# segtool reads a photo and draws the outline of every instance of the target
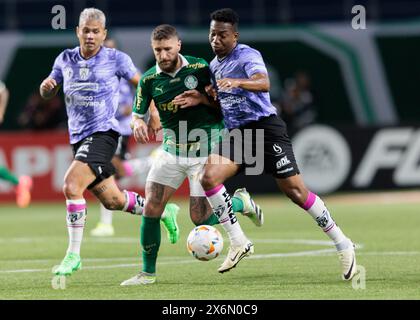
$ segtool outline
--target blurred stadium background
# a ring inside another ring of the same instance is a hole
[[[17,173],[33,175],[35,183],[34,200],[61,199],[61,179],[71,158],[67,145],[65,108],[62,96],[49,102],[41,101],[38,94],[39,83],[48,73],[57,54],[65,48],[77,45],[74,28],[83,7],[96,6],[107,13],[109,34],[116,39],[121,49],[129,54],[140,69],[144,71],[154,63],[149,43],[151,27],[161,23],[173,23],[180,29],[184,53],[204,57],[209,60],[213,57],[207,41],[208,15],[212,10],[229,5],[240,13],[241,40],[257,48],[262,52],[270,70],[272,100],[289,124],[290,133],[294,139],[296,155],[307,184],[317,192],[322,193],[418,187],[420,180],[420,171],[418,167],[419,142],[416,125],[420,117],[418,81],[420,68],[420,1],[301,1],[275,0],[253,1],[186,1],[162,0],[139,4],[131,1],[94,1],[0,0],[0,77],[10,90],[10,100],[4,123],[0,128],[0,163],[5,163]],[[249,179],[240,176],[232,180],[232,185],[245,184],[254,192],[275,192],[276,188],[270,177],[253,177]],[[351,8],[357,4],[365,5],[367,15],[367,29],[354,30],[351,26],[352,15]],[[52,6],[60,4],[66,9],[66,30],[52,28]],[[12,200],[11,186],[1,183],[0,188],[0,200]],[[135,155],[146,155],[150,148],[136,148]],[[142,181],[131,181],[135,186],[142,187]]]
[[[42,205],[51,202],[63,203],[64,198],[61,192],[63,175],[72,159],[67,137],[65,109],[63,95],[49,103],[41,102],[38,95],[39,84],[49,73],[55,58],[63,49],[78,45],[74,32],[81,9],[92,6],[102,9],[106,13],[110,36],[116,39],[121,50],[127,52],[143,72],[155,62],[149,44],[150,31],[158,24],[169,23],[178,27],[183,43],[183,53],[213,59],[207,39],[209,12],[222,7],[233,7],[240,15],[240,40],[260,50],[269,68],[272,100],[288,123],[298,163],[308,186],[315,192],[329,196],[343,193],[362,196],[349,198],[346,211],[364,212],[361,204],[390,203],[393,198],[389,196],[377,197],[371,192],[382,191],[408,191],[396,194],[399,203],[419,203],[420,199],[416,191],[420,185],[420,89],[420,1],[408,0],[401,1],[381,0],[362,1],[344,0],[272,0],[186,1],[164,0],[148,1],[110,0],[91,1],[87,0],[62,1],[54,0],[0,0],[0,76],[10,91],[10,99],[4,122],[0,128],[0,164],[6,165],[18,174],[28,174],[34,178],[33,200],[36,212],[44,212]],[[370,219],[362,229],[348,217],[339,216],[360,239],[376,227],[375,219],[381,219],[387,234],[392,231],[393,211],[379,208],[369,218],[361,214],[355,215],[359,220]],[[229,189],[242,185],[261,197],[278,192],[270,176],[247,177],[240,175],[228,182]],[[10,185],[0,181],[0,210],[5,214],[4,235],[13,238],[14,215],[4,213],[13,207],[14,195]],[[353,30],[351,23],[353,16],[351,10],[354,5],[365,5],[367,17],[366,29]],[[51,10],[54,5],[63,5],[66,11],[66,29],[54,30],[50,24],[54,15]],[[123,186],[143,191],[145,177],[122,181]],[[133,156],[146,156],[154,146],[137,146],[132,140]],[[60,221],[63,245],[53,255],[58,261],[65,246],[64,211]],[[419,225],[414,213],[416,207],[409,207],[409,226]],[[392,242],[397,238],[389,238],[396,250],[411,249],[406,243]],[[177,195],[183,198],[188,194],[188,187],[185,183]],[[267,210],[275,213],[277,206],[271,199]],[[323,290],[317,297],[337,298]],[[18,293],[15,289],[15,298],[37,297]],[[397,291],[379,297],[386,298],[398,297]],[[413,232],[410,244],[420,242]],[[416,297],[407,291],[399,297]],[[403,236],[405,229],[401,226],[397,234]],[[382,242],[379,234],[372,243]],[[311,224],[311,231],[321,237]],[[277,292],[278,297],[291,297]],[[405,218],[402,212],[397,220]],[[298,290],[293,297],[300,297]],[[305,298],[305,286],[301,292]],[[352,293],[344,297],[356,297]]]

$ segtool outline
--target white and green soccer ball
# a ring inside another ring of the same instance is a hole
[[[220,232],[215,228],[209,225],[201,225],[194,228],[190,233],[187,239],[187,248],[190,254],[195,258],[202,261],[208,261],[213,259],[217,257],[221,252],[223,248],[223,238]]]

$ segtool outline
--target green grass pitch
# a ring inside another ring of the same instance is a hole
[[[0,299],[160,299],[164,300],[193,299],[420,299],[420,203],[394,203],[388,204],[360,203],[356,200],[344,202],[326,198],[331,213],[340,227],[358,244],[357,261],[365,270],[365,283],[362,276],[358,282],[359,289],[355,289],[352,282],[341,281],[339,262],[333,246],[328,243],[328,239],[309,216],[282,196],[254,198],[265,211],[265,225],[258,229],[245,217],[239,217],[242,227],[250,239],[254,240],[255,252],[253,256],[242,260],[236,268],[226,274],[218,274],[217,269],[228,249],[227,239],[224,232],[225,245],[222,256],[210,262],[196,261],[188,254],[185,243],[189,232],[193,227],[188,211],[188,201],[175,200],[181,207],[179,218],[181,233],[180,241],[174,245],[169,244],[163,229],[157,269],[157,284],[146,286],[121,287],[120,283],[137,273],[141,262],[140,247],[138,237],[140,221],[139,217],[119,212],[114,214],[115,237],[101,239],[90,237],[89,232],[99,219],[99,205],[93,200],[88,202],[88,217],[81,254],[84,268],[66,279],[65,289],[53,289],[51,268],[62,260],[67,246],[64,203],[33,204],[28,209],[19,209],[13,205],[0,205]]]

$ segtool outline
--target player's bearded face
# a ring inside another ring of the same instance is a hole
[[[178,38],[174,37],[174,38],[159,40],[152,40],[152,46],[156,61],[161,69],[165,72],[171,73],[176,70],[179,61],[179,57],[178,55],[181,48],[181,42]]]
[[[238,38],[239,34],[235,29],[230,23],[221,22],[212,20],[210,25],[209,40],[214,53],[220,58],[227,56],[233,49],[236,45]]]
[[[93,52],[97,51],[105,39],[106,37],[107,31],[101,23],[100,21],[96,20],[87,20],[77,27],[77,37],[78,37],[81,49],[86,52]]]

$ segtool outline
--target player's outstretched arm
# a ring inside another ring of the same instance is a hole
[[[203,94],[197,90],[193,89],[195,90],[188,90],[177,96],[176,96],[172,102],[176,105],[180,107],[181,109],[186,108],[197,106],[197,105],[202,104],[212,107],[219,108],[220,106],[218,102],[218,101],[208,97],[207,95]]]
[[[41,83],[40,88],[40,95],[45,99],[50,99],[56,95],[60,87],[57,83],[56,80],[50,77],[48,77]]]
[[[270,89],[270,82],[267,74],[263,73],[256,73],[247,79],[225,78],[217,81],[217,85],[219,90],[227,90],[233,88],[241,88],[245,90],[256,92],[268,92]]]

